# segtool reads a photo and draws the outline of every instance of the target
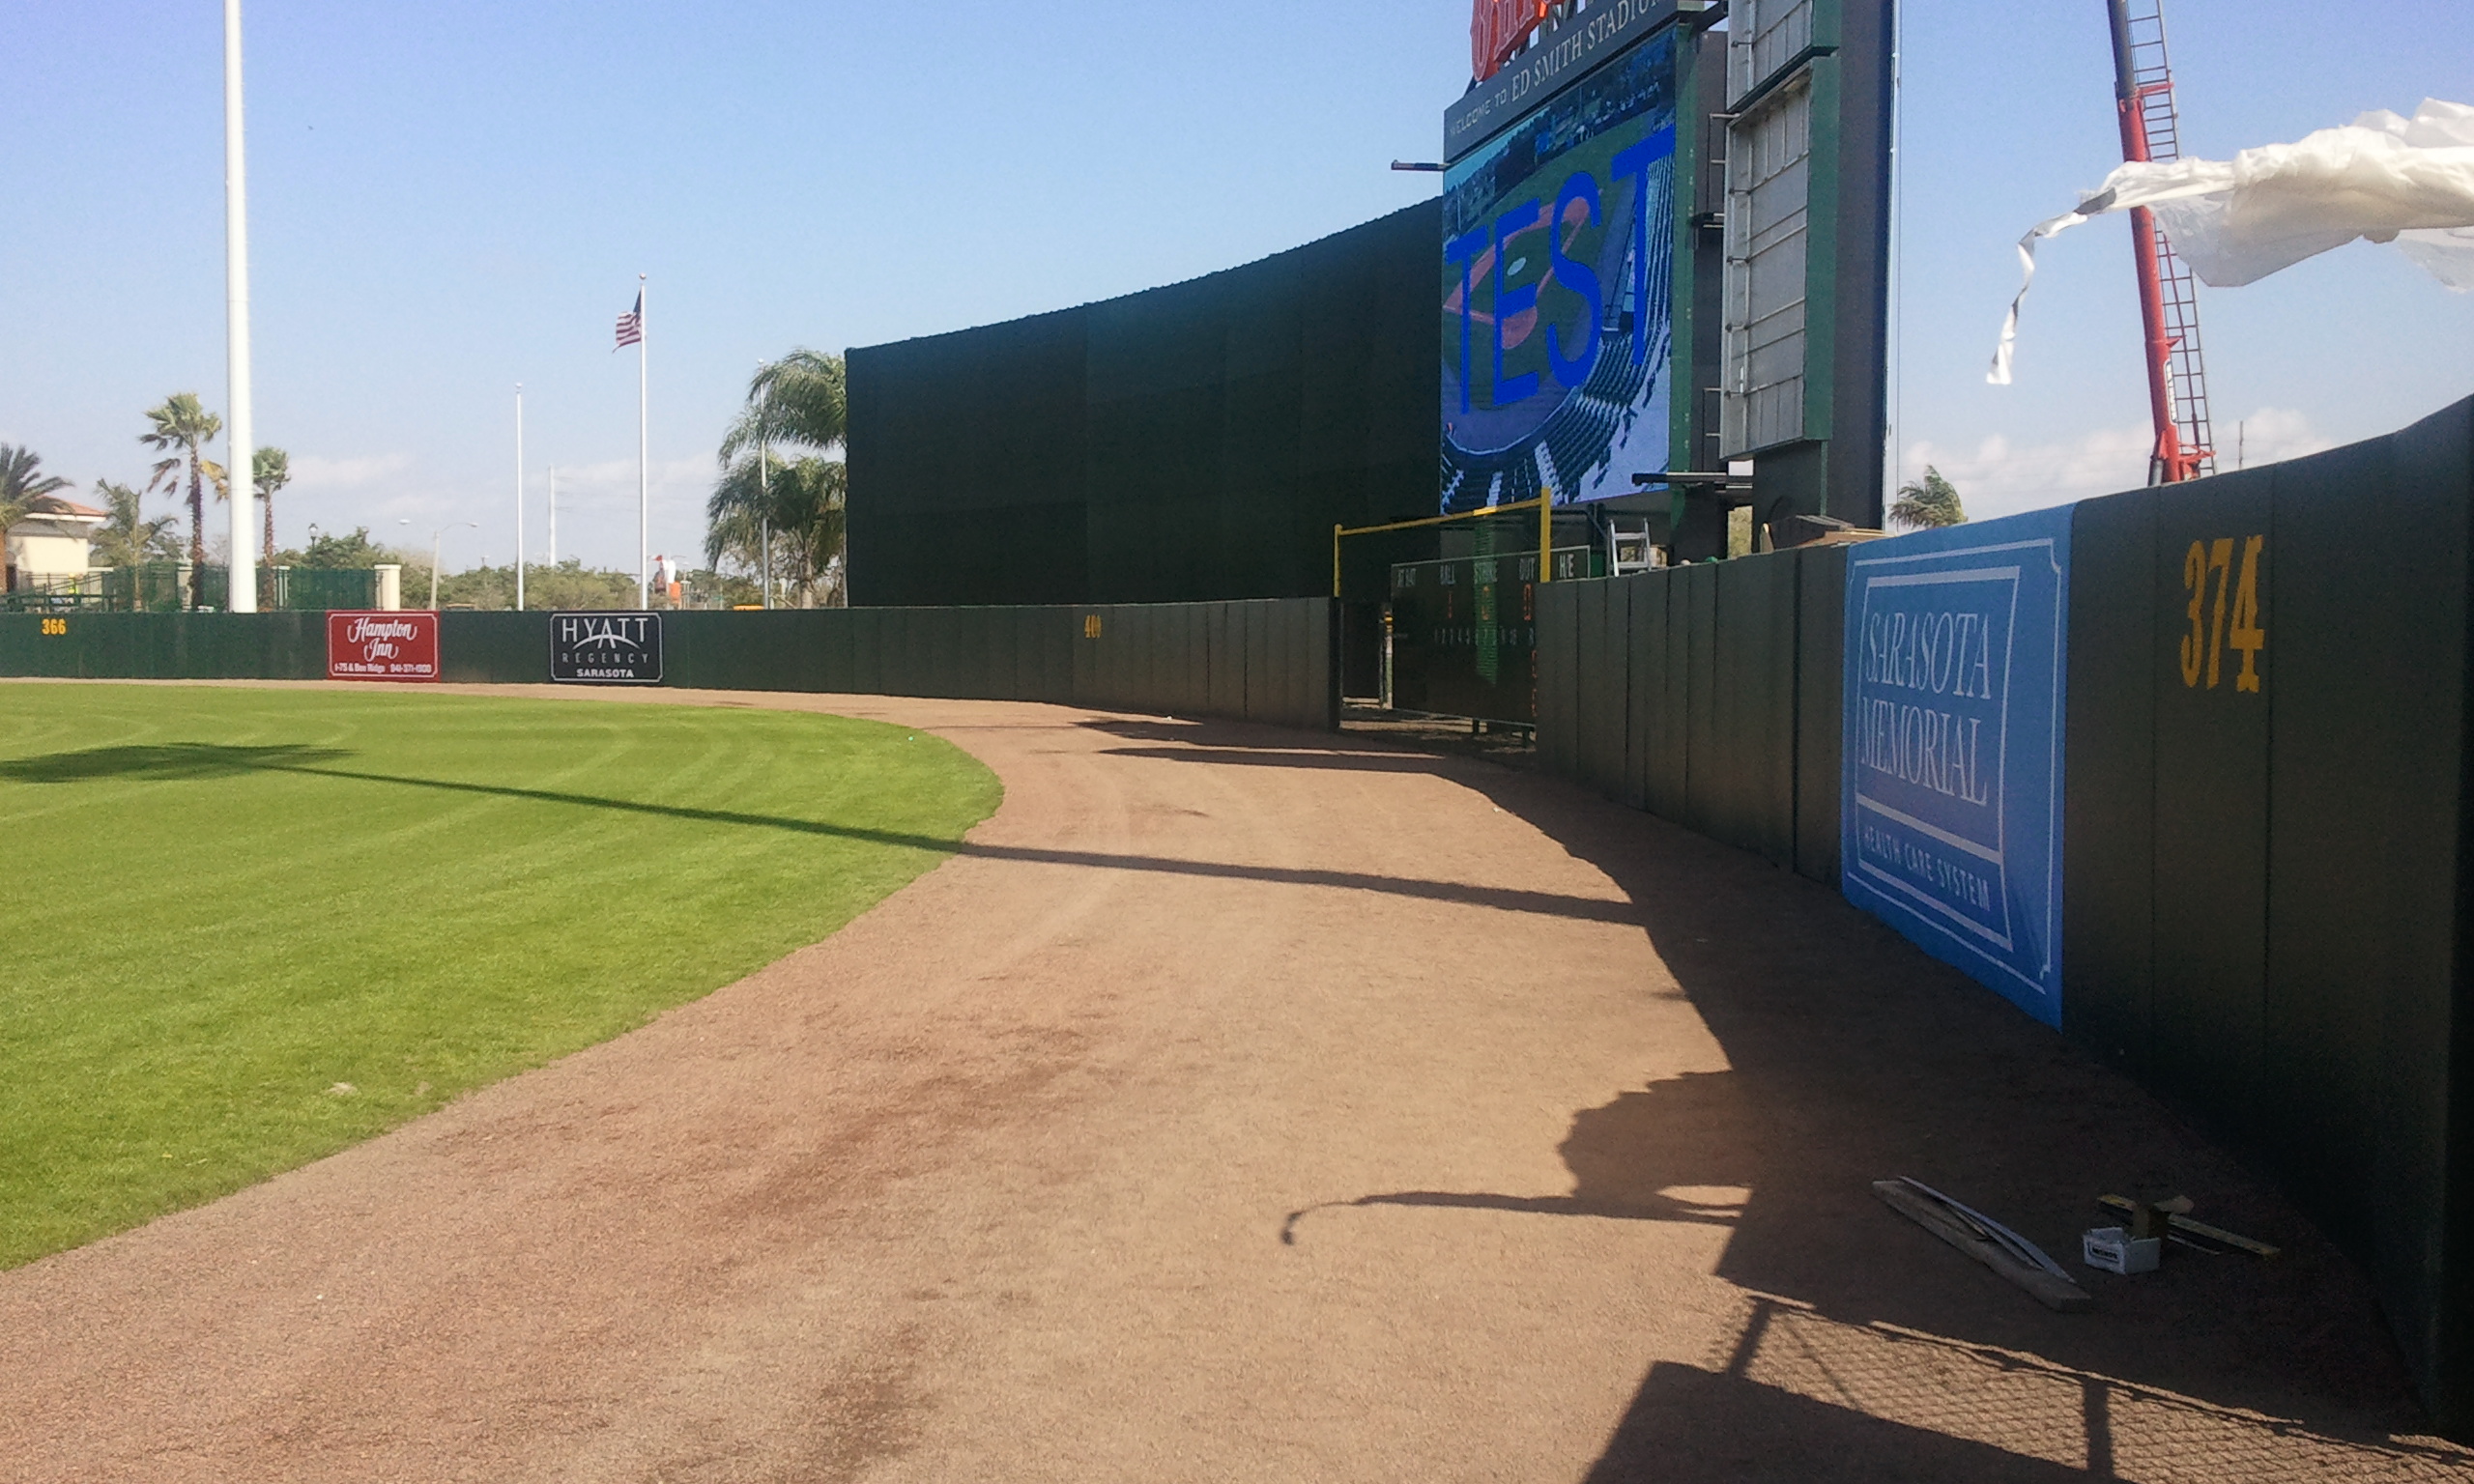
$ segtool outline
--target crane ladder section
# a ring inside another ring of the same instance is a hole
[[[2171,413],[2184,453],[2196,456],[2198,475],[2214,473],[2216,463],[2194,274],[2174,251],[2165,232],[2149,219],[2154,241],[2160,304],[2168,349]],[[2146,160],[2166,161],[2179,158],[2178,127],[2161,0],[2126,0],[2132,100]]]

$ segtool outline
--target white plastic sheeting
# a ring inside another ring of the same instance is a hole
[[[2033,277],[2035,243],[2104,214],[2149,206],[2175,250],[2201,280],[2214,287],[2240,286],[2358,239],[2396,243],[2414,262],[2453,290],[2474,289],[2474,107],[2427,99],[2411,120],[2384,110],[2364,114],[2350,126],[2316,131],[2298,142],[2245,151],[2229,161],[2189,159],[2119,166],[2076,211],[2040,223],[2019,243],[2024,283],[2008,313],[1988,381],[2008,385],[2020,307]]]

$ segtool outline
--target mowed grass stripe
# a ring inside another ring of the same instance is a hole
[[[467,698],[382,688],[350,693],[207,688],[0,685],[0,1267],[14,1266],[232,1190],[375,1134],[473,1089],[623,1032],[825,935],[934,864],[1000,800],[995,778],[961,751],[930,736],[849,719],[745,709]]]

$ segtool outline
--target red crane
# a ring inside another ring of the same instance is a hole
[[[2150,461],[2150,485],[2180,482],[2215,472],[2215,458],[2193,276],[2145,207],[2129,212],[2145,337],[2145,355],[2155,442]],[[2116,77],[2116,99],[2124,158],[2131,163],[2178,159],[2177,123],[2161,0],[2108,0]]]

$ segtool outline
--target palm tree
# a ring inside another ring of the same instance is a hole
[[[128,597],[133,609],[145,607],[139,570],[149,563],[178,560],[177,513],[148,520],[143,513],[143,493],[119,484],[98,479],[94,490],[109,516],[92,539],[95,550],[106,566],[122,569],[128,576]]]
[[[211,478],[220,499],[228,493],[224,470],[203,456],[203,447],[222,431],[221,418],[204,409],[196,394],[184,392],[169,396],[163,405],[146,413],[154,431],[139,436],[139,442],[169,455],[155,465],[147,491],[164,486],[177,495],[185,463],[187,479],[187,501],[190,518],[190,605],[203,607],[205,557],[203,530],[204,481]]]
[[[843,443],[847,435],[847,395],[844,358],[799,347],[778,360],[760,366],[749,385],[745,407],[727,431],[718,454],[726,466],[760,446],[803,448],[823,456]]]
[[[1968,521],[1956,488],[1932,466],[1928,466],[1924,478],[1903,485],[1887,513],[1890,522],[1913,528],[1943,528],[1964,524]]]
[[[288,453],[280,447],[261,446],[255,450],[252,462],[254,494],[265,502],[265,522],[261,559],[270,560],[276,550],[275,535],[274,495],[290,482]]]
[[[707,502],[706,560],[717,567],[728,557],[759,570],[768,529],[775,574],[789,579],[804,607],[830,600],[833,585],[824,582],[844,544],[847,468],[842,462],[809,456],[791,461],[772,457],[766,477],[761,480],[753,455],[728,466]]]
[[[68,479],[55,475],[44,475],[40,472],[41,457],[29,449],[0,442],[0,534],[25,518],[36,499],[69,487]]]
[[[774,571],[762,574],[768,582],[777,575],[789,578],[807,604],[830,600],[835,584],[828,580],[844,548],[847,469],[836,453],[847,436],[847,387],[843,358],[801,348],[760,367],[749,385],[746,404],[728,429],[718,451],[723,471],[708,501],[707,560],[717,564],[727,556],[761,571],[769,532]]]

